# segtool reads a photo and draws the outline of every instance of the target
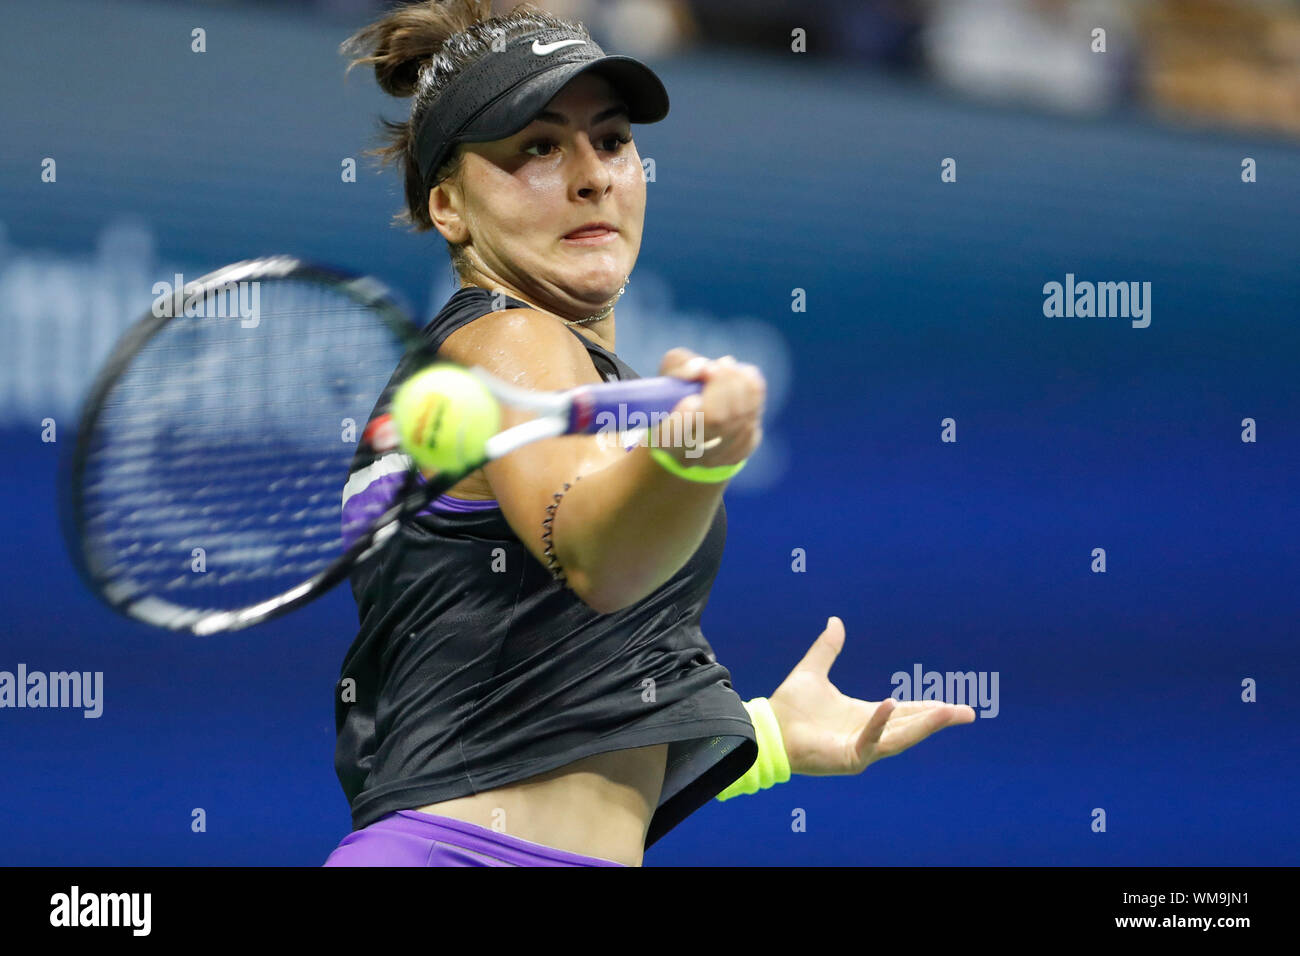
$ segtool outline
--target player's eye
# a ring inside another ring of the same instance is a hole
[[[539,157],[548,155],[553,148],[557,145],[553,140],[547,138],[543,138],[534,141],[523,147],[523,151]],[[544,148],[544,152],[531,152],[532,150]]]
[[[555,141],[549,138],[540,138],[530,142],[523,147],[523,152],[540,158],[548,155],[559,146]],[[622,147],[631,141],[631,134],[617,134],[611,133],[601,138],[598,142],[601,147],[610,152],[618,152]]]

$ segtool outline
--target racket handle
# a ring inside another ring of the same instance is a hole
[[[703,386],[702,382],[682,380],[668,375],[648,378],[579,387],[570,393],[570,405],[568,434],[593,434],[611,425],[609,415],[617,427],[636,427],[627,424],[633,415],[637,413],[644,415],[646,426],[652,423],[654,414],[668,414],[684,397],[701,392]]]

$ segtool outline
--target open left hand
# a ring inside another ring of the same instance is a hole
[[[976,718],[972,707],[936,701],[900,702],[890,698],[875,703],[844,696],[828,679],[829,670],[842,649],[845,637],[841,619],[834,616],[803,658],[768,699],[780,726],[791,772],[808,775],[848,775],[860,773],[873,761],[900,753],[939,730],[952,725],[972,722]]]

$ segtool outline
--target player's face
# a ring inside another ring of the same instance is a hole
[[[614,297],[633,268],[640,248],[647,191],[627,115],[613,88],[605,79],[590,73],[579,76],[564,87],[530,125],[511,137],[490,143],[467,144],[460,186],[460,215],[470,237],[469,259],[485,277],[517,290],[536,303],[577,317],[594,312]],[[618,231],[602,235],[565,237],[574,230],[596,220],[610,224]]]

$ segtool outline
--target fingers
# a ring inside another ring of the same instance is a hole
[[[826,626],[796,667],[811,670],[822,676],[826,676],[843,648],[845,637],[843,622],[837,617],[832,616],[828,620]]]
[[[925,739],[932,734],[946,727],[971,722],[975,719],[974,710],[966,705],[954,705],[940,701],[900,702],[876,749],[876,757],[881,758],[896,755]]]
[[[739,362],[732,354],[711,360],[681,346],[666,353],[661,362],[660,373],[704,384],[700,392],[679,402],[672,414],[678,418],[671,423],[683,449],[678,455],[684,465],[717,466],[737,463],[750,456],[762,441],[762,417],[766,400],[766,381],[754,364]],[[663,441],[663,447],[672,447],[672,441]]]
[[[666,352],[661,362],[659,374],[688,380],[705,382],[718,418],[730,418],[753,414],[762,410],[766,399],[766,382],[760,370],[751,363],[738,362],[732,354],[711,360],[682,346]]]
[[[876,751],[876,757],[883,756],[878,745],[897,703],[893,698],[887,698],[876,706],[871,717],[860,732],[855,742],[856,758],[859,764],[869,762],[864,759],[867,754]]]
[[[924,718],[941,722],[945,725],[952,724],[969,723],[975,719],[975,711],[968,705],[958,705],[936,700],[930,701],[910,701],[900,702],[896,720],[907,721]]]
[[[766,382],[758,368],[754,364],[737,362],[733,356],[726,355],[709,364],[704,371],[705,391],[711,394],[706,398],[712,401],[715,414],[719,420],[752,419],[757,422],[765,405],[766,393]]]
[[[659,370],[660,375],[671,376],[693,381],[708,364],[708,359],[684,347],[678,347],[670,350],[663,357]]]
[[[915,715],[914,725],[919,728],[919,735],[915,738],[918,741],[943,728],[957,724],[968,723],[974,720],[974,711],[970,707],[947,704],[940,702],[929,702],[939,704],[940,706],[929,708]],[[905,718],[903,723],[909,723]]]
[[[892,716],[897,703],[893,698],[887,698],[878,705],[864,730],[864,734],[874,741],[878,740],[883,732],[886,725]]]

